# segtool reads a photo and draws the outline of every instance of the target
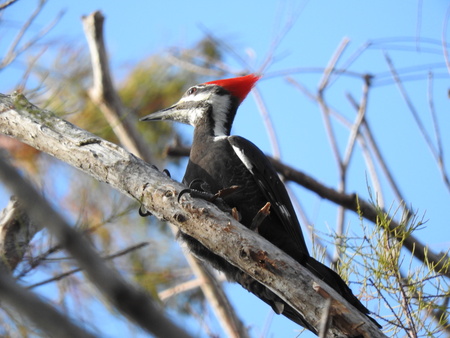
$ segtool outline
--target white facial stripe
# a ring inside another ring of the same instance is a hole
[[[227,131],[225,127],[227,120],[227,115],[230,103],[230,98],[226,95],[213,95],[209,92],[199,92],[199,93],[190,95],[185,97],[182,97],[178,103],[201,102],[203,101],[209,103],[213,107],[212,116],[214,123],[214,136],[217,137],[227,136]],[[197,122],[202,116],[206,112],[202,109],[191,109],[188,114],[189,124],[195,126]]]
[[[211,93],[207,92],[201,92],[195,95],[194,94],[184,97],[183,96],[180,100],[180,102],[191,102],[206,101],[208,100]]]
[[[197,122],[202,116],[204,114],[204,110],[202,109],[198,109],[195,107],[190,108],[192,109],[186,109],[181,113],[179,113],[188,119],[185,123],[189,123],[191,125],[195,127]],[[205,101],[209,100],[209,98],[211,94],[206,92],[202,93],[198,93],[197,95],[191,95],[184,97],[182,97],[176,105],[180,105],[184,103],[195,102]]]
[[[252,171],[253,167],[249,160],[248,159],[245,155],[243,151],[238,147],[234,145],[232,145],[233,148],[235,152],[240,159],[244,164],[249,171],[253,173]]]

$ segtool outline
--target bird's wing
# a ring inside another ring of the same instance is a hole
[[[308,250],[296,215],[289,196],[285,187],[271,163],[260,149],[250,141],[238,136],[231,136],[227,138],[235,152],[249,171],[250,171],[266,197],[267,201],[271,203],[271,211],[275,213],[279,218],[287,234],[293,238],[299,250],[305,255],[309,256]]]

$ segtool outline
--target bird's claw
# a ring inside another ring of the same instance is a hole
[[[138,211],[140,216],[143,217],[147,217],[152,215],[152,213],[146,209],[144,205],[141,205]],[[168,177],[169,177],[170,179],[171,175],[169,171],[170,170],[164,169],[162,171],[163,175],[164,174]],[[152,168],[158,171],[159,171],[158,167],[154,165],[151,165]]]
[[[265,219],[270,213],[271,202],[267,202],[258,212],[253,219],[249,228],[253,231],[258,232],[258,229],[259,227]]]
[[[178,202],[180,202],[181,198],[184,194],[189,193],[192,197],[196,198],[200,198],[210,202],[213,202],[215,199],[215,195],[211,193],[195,189],[190,188],[186,188],[181,191],[180,192],[178,195]]]
[[[239,186],[233,186],[219,190],[218,192],[214,194],[210,192],[210,188],[207,183],[199,179],[195,179],[189,184],[189,188],[183,189],[178,195],[178,202],[180,202],[181,198],[184,194],[189,193],[192,197],[196,198],[200,198],[214,204],[221,210],[232,215],[232,217],[239,221],[240,217],[239,213],[236,208],[230,208],[227,204],[223,199],[223,197],[227,197],[239,189]]]
[[[152,213],[147,210],[142,204],[139,208],[138,212],[141,217],[147,217],[152,215]]]
[[[238,190],[239,190],[240,186],[236,185],[234,185],[220,190],[215,194],[214,195],[215,197],[213,198],[222,198],[230,196]]]

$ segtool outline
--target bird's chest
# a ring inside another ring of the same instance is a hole
[[[188,166],[183,181],[184,184],[188,185],[192,182],[204,182],[212,194],[222,189],[235,185],[240,188],[234,193],[224,198],[224,199],[230,207],[238,207],[238,211],[244,205],[254,205],[257,211],[264,203],[261,191],[249,170],[245,166],[236,154],[227,139],[216,141],[212,141],[192,148]]]
[[[187,169],[184,177],[183,182],[188,185],[195,180],[204,182],[208,184],[211,193],[215,193],[219,190],[234,185],[239,178],[251,179],[250,174],[235,153],[228,141],[226,139],[216,141],[210,140],[206,140],[200,144],[194,144],[192,148]]]

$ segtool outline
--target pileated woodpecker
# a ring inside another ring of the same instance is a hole
[[[310,256],[297,218],[287,192],[277,173],[267,158],[253,143],[239,136],[230,136],[231,127],[238,108],[260,77],[252,74],[246,76],[203,83],[189,88],[179,101],[170,107],[142,118],[141,121],[170,120],[189,124],[195,127],[193,141],[188,165],[183,180],[192,190],[215,194],[232,186],[238,186],[237,191],[225,195],[222,200],[231,208],[236,208],[240,215],[240,222],[247,227],[255,230],[262,236],[299,262],[340,294],[351,304],[367,316],[370,312],[353,294],[351,290],[338,274]],[[298,313],[267,288],[219,256],[210,251],[194,238],[180,232],[181,238],[186,242],[191,251],[201,259],[208,261],[216,268],[224,272],[229,279],[237,282],[271,306],[277,314],[282,314],[302,326],[317,334],[317,330]],[[271,213],[256,224],[257,229],[253,229],[255,217],[269,201]]]

